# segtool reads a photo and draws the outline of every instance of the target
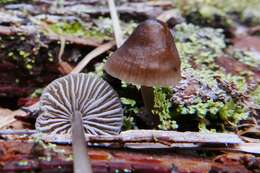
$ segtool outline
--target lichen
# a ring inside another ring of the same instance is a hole
[[[233,58],[244,64],[245,64],[251,67],[258,68],[259,70],[260,66],[260,62],[255,56],[252,52],[244,50],[238,49],[231,49],[233,50],[229,50],[228,54]]]
[[[94,22],[97,27],[102,33],[106,33],[108,35],[113,36],[113,27],[111,18],[99,17],[98,19],[94,20]],[[137,23],[132,20],[130,20],[126,22],[122,21],[120,21],[120,25],[122,30],[123,35],[127,37],[128,36],[133,32],[134,28],[138,27],[137,26]]]
[[[195,63],[196,66],[200,66],[200,68],[215,68],[214,61],[219,55],[223,53],[223,50],[226,46],[224,39],[223,29],[216,29],[205,27],[201,27],[191,24],[183,23],[176,26],[175,29],[176,30],[174,35],[178,51],[179,51],[182,62],[182,69],[191,67],[192,63]]]
[[[188,1],[176,0],[177,2],[177,6],[180,10],[182,13],[182,15],[186,17],[188,21],[195,24],[204,25],[215,27],[221,27],[225,28],[229,27],[233,25],[233,21],[230,18],[224,11],[217,7],[208,3],[204,2],[201,0]]]
[[[184,78],[177,86],[173,88],[173,92],[171,100],[173,105],[175,105],[177,112],[179,115],[179,121],[183,117],[191,117],[191,119],[195,119],[198,124],[198,129],[203,130],[207,129],[208,130],[220,131],[229,130],[234,130],[239,121],[247,118],[250,112],[249,108],[245,104],[248,100],[244,93],[239,92],[232,82],[225,81],[221,77],[217,76],[213,79],[211,79],[214,84],[212,83],[209,85],[207,81],[203,80],[204,74],[192,73],[192,71],[187,71],[189,72],[184,73]]]
[[[260,5],[259,0],[241,0],[238,2],[235,0],[194,0],[190,1],[184,0],[175,0],[178,7],[184,16],[188,18],[188,21],[197,24],[206,25],[216,27],[230,27],[236,22],[244,23],[250,25],[258,25],[260,20],[259,21],[260,15],[259,11]]]

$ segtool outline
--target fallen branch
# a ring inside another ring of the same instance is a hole
[[[252,153],[256,154],[260,154],[260,142],[250,143],[246,143],[241,140],[237,135],[230,133],[211,133],[189,132],[164,131],[156,130],[131,130],[123,132],[119,135],[111,136],[90,136],[86,135],[86,141],[89,142],[89,145],[108,147],[119,148],[128,148],[141,149],[145,150],[151,148],[169,148],[184,149],[209,151],[231,151]],[[3,136],[9,139],[23,140],[26,135],[28,139],[29,138],[36,137],[48,142],[65,145],[71,145],[71,139],[70,135],[62,135],[54,134],[56,135],[40,134],[33,130],[0,130],[0,136]]]

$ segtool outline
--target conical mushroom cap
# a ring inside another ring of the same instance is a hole
[[[125,43],[116,51],[112,55],[107,61],[105,65],[105,70],[111,75],[122,80],[141,85],[146,86],[172,86],[176,84],[180,79],[181,75],[180,70],[180,61],[178,53],[171,33],[166,24],[160,21],[153,19],[149,19],[139,25]]]

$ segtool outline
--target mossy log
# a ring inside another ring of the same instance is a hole
[[[66,62],[73,67],[86,54],[93,49],[102,43],[96,40],[69,36],[62,36],[65,41],[65,47],[61,60],[58,57],[61,47],[61,36],[52,34],[52,35],[44,33],[35,28],[31,29],[24,27],[4,26],[0,26],[0,93],[0,97],[6,97],[10,98],[15,97],[27,96],[32,93],[35,89],[43,87],[53,80],[62,75],[62,71],[58,68],[61,62],[62,61]]]

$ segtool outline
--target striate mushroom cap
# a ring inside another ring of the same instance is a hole
[[[93,135],[114,135],[119,133],[121,129],[123,118],[123,110],[118,95],[108,83],[97,76],[84,74],[71,74],[64,77],[57,79],[48,85],[44,90],[40,100],[40,114],[36,121],[36,129],[42,132],[52,134],[70,134],[72,129],[71,121],[77,110],[82,114],[83,128],[84,126],[85,133]]]
[[[158,20],[154,19],[148,19],[139,25],[134,31],[128,39],[119,49],[115,51],[112,55],[107,61],[105,65],[105,70],[112,76],[132,83],[141,85],[146,86],[172,86],[177,84],[181,77],[180,67],[181,63],[172,35],[166,24]]]

